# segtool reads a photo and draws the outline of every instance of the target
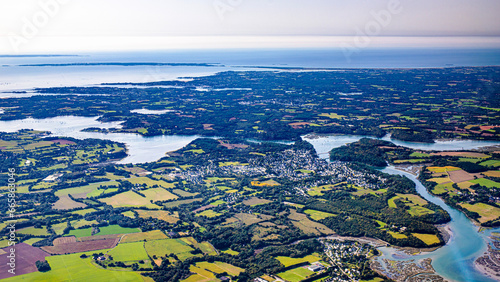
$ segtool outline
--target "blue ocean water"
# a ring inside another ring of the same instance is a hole
[[[471,66],[500,66],[500,49],[444,49],[434,48],[406,49],[398,48],[388,49],[366,48],[353,53],[339,49],[249,49],[227,50],[202,50],[100,53],[76,54],[69,56],[0,56],[0,97],[9,97],[3,93],[15,91],[26,91],[38,87],[71,86],[88,86],[103,83],[136,82],[146,82],[175,79],[179,77],[205,76],[228,70],[267,70],[252,67],[262,66],[267,67],[339,68],[425,68]],[[133,66],[93,65],[35,66],[39,64],[73,64],[106,63],[203,63],[218,64],[214,66],[162,66],[140,65]]]
[[[134,52],[95,53],[79,54],[72,54],[78,56],[36,57],[0,57],[0,65],[63,63],[130,62],[188,63],[216,63],[233,66],[279,66],[325,68],[417,68],[463,66],[483,66],[500,65],[500,49],[496,48],[483,49],[437,48],[372,48],[360,49],[352,53],[347,50],[339,48],[329,49],[321,49],[266,49],[190,50]]]

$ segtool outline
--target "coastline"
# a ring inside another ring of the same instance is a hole
[[[487,277],[500,281],[500,251],[492,249],[491,244],[497,240],[498,245],[500,248],[500,237],[489,236],[493,242],[487,242],[487,251],[474,259],[473,266],[477,271]],[[444,224],[436,226],[443,237],[446,245],[454,236],[449,224]],[[417,255],[423,252],[432,252],[443,246],[426,249],[398,248],[396,248],[409,255]],[[423,166],[420,166],[418,173],[410,171],[403,166],[394,166],[394,169],[409,173],[417,177]],[[479,232],[483,227],[477,222],[469,217],[464,212],[458,211],[466,216],[469,221],[475,226],[479,228],[477,232]]]
[[[487,249],[483,254],[474,261],[474,266],[478,271],[491,278],[500,281],[500,250],[497,248],[500,247],[500,237],[493,235],[489,236],[490,242],[488,242]]]

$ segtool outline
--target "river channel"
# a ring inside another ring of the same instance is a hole
[[[409,173],[399,170],[391,166],[381,170],[383,173],[402,175],[407,177],[415,183],[417,191],[420,195],[428,201],[438,205],[448,212],[452,220],[447,224],[453,235],[445,246],[434,251],[411,256],[390,247],[378,248],[384,254],[376,259],[384,266],[382,259],[402,261],[417,260],[428,258],[432,258],[432,264],[437,274],[451,281],[484,282],[497,281],[485,276],[474,267],[474,260],[485,252],[487,248],[488,237],[491,233],[500,231],[500,228],[492,229],[480,232],[478,227],[471,222],[463,213],[446,205],[443,200],[430,194],[417,177]],[[393,142],[397,145],[424,150],[448,151],[452,150],[473,149],[486,146],[499,145],[499,142],[491,142],[464,140],[465,141],[438,141],[432,144],[417,143],[391,140],[387,137],[381,139]],[[365,136],[341,135],[334,136],[325,136],[312,138],[304,137],[303,139],[313,144],[320,157],[324,158],[328,158],[328,152],[332,149],[356,141]]]
[[[432,264],[437,273],[446,279],[454,281],[494,281],[480,273],[473,265],[473,261],[485,251],[489,234],[494,230],[478,232],[478,228],[462,213],[446,205],[441,199],[429,194],[425,188],[414,175],[398,170],[393,167],[389,167],[381,170],[386,173],[403,175],[415,182],[418,193],[427,200],[440,206],[450,214],[452,220],[448,224],[453,234],[448,243],[435,251],[413,256],[406,255],[393,248],[380,248],[383,254],[379,259],[404,260],[432,258]],[[127,133],[108,133],[82,132],[81,130],[89,127],[108,128],[120,128],[120,122],[112,122],[104,123],[97,121],[97,117],[87,117],[65,116],[61,117],[42,119],[28,119],[8,121],[0,121],[0,131],[9,132],[14,132],[21,129],[30,129],[53,132],[51,136],[71,137],[78,139],[92,138],[109,140],[124,143],[127,147],[128,156],[118,163],[140,163],[156,161],[164,156],[166,152],[177,150],[183,147],[200,136],[167,136],[145,137],[137,134]],[[388,136],[382,139],[399,145],[421,150],[469,150],[485,146],[500,145],[500,142],[475,141],[471,140],[441,141],[431,144],[416,143],[392,140]],[[344,135],[335,135],[333,136],[304,136],[303,139],[311,143],[322,158],[328,158],[328,152],[334,148],[357,141],[366,136]]]

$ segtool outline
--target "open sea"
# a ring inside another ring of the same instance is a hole
[[[12,91],[28,91],[38,87],[77,86],[90,86],[102,83],[137,82],[146,82],[176,79],[180,77],[191,77],[211,75],[222,71],[237,70],[270,70],[255,67],[259,66],[275,68],[292,67],[315,68],[431,68],[473,66],[500,66],[500,49],[453,49],[433,48],[405,49],[401,48],[387,49],[367,48],[351,55],[340,49],[260,49],[218,50],[130,52],[75,54],[63,56],[0,56],[0,97],[22,96],[12,95]],[[215,66],[179,66],[137,65],[133,66],[101,65],[80,65],[89,63],[209,63]],[[53,64],[74,64],[62,66]]]

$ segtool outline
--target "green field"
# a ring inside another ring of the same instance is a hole
[[[306,268],[302,267],[298,267],[278,274],[278,276],[287,281],[294,282],[299,282],[314,274],[314,272]]]
[[[436,194],[437,195],[443,194],[449,192],[453,192],[456,190],[452,187],[453,183],[444,183],[446,184],[442,184],[436,185],[432,191],[432,193]]]
[[[127,281],[142,282],[143,280],[139,273],[127,271],[116,271],[106,270],[93,265],[90,258],[83,259],[79,256],[83,253],[76,253],[76,254],[52,256],[46,258],[51,267],[51,270],[47,272],[35,272],[6,279],[3,281],[32,281],[43,282],[66,281]],[[94,252],[87,252],[86,255],[90,255]]]
[[[142,190],[141,193],[145,195],[148,200],[158,201],[162,201],[176,199],[178,198],[178,196],[173,194],[170,192],[162,188],[150,188],[152,189]]]
[[[434,214],[435,212],[429,209],[419,206],[411,206],[409,210],[408,211],[409,214],[413,216],[420,216],[428,214]]]
[[[43,238],[31,238],[23,242],[24,243],[31,245],[39,241],[43,240]]]
[[[356,192],[352,192],[352,194],[357,196],[361,196],[369,194],[375,195],[375,196],[386,193],[387,191],[386,189],[382,189],[376,190],[369,189],[365,187],[361,187],[354,185],[349,185],[350,188],[354,188],[358,190]]]
[[[487,179],[483,178],[479,178],[479,179],[470,180],[469,182],[490,188],[500,188],[500,183]]]
[[[53,224],[51,227],[57,235],[62,235],[64,230],[67,226],[67,222],[60,222],[62,223]]]
[[[71,226],[75,228],[76,229],[82,227],[86,225],[89,225],[98,224],[98,221],[94,220],[90,221],[84,220],[86,219],[83,219],[79,220],[71,221]]]
[[[29,227],[17,230],[18,233],[23,234],[30,234],[34,236],[48,236],[50,235],[47,230],[45,226],[42,227],[44,228],[41,228]]]
[[[188,192],[184,190],[179,189],[175,189],[171,191],[173,192],[173,193],[181,197],[193,197],[199,194],[200,193],[194,193]]]
[[[318,116],[323,117],[327,117],[331,119],[341,119],[346,116],[340,115],[339,115],[336,113],[323,113]]]
[[[222,253],[226,253],[230,255],[236,256],[240,253],[231,249],[229,249],[227,250],[222,251]]]
[[[119,234],[136,233],[141,232],[141,230],[137,228],[128,228],[122,227],[118,225],[109,225],[111,226],[99,227],[100,231],[100,232],[95,235],[102,235]]]
[[[384,280],[383,278],[377,277],[375,278],[374,278],[370,280],[361,280],[358,282],[383,282]]]
[[[149,260],[148,254],[144,248],[144,242],[135,242],[131,243],[121,243],[110,251],[108,254],[112,256],[114,261],[121,261],[125,262],[134,261],[145,260]]]
[[[377,220],[375,220],[379,226],[379,228],[385,228],[387,225],[387,223]]]
[[[335,189],[335,186],[337,185],[322,185],[324,186],[314,187],[310,188],[310,189],[307,193],[311,196],[323,196],[324,194],[324,192],[329,191]]]
[[[312,219],[318,221],[329,217],[336,216],[335,214],[324,212],[315,210],[307,209],[309,210],[305,210],[304,213],[309,215]]]
[[[90,209],[84,209],[71,212],[72,214],[85,215],[88,213],[94,212],[97,211],[93,208],[88,208]]]
[[[189,269],[191,273],[195,273],[195,275],[191,275],[190,277],[185,280],[182,281],[185,282],[195,282],[199,281],[208,282],[212,282],[219,281],[212,272],[209,271],[202,268],[197,267],[193,265],[192,264],[189,268]]]
[[[487,161],[481,162],[480,165],[491,167],[499,167],[500,165],[500,160],[489,160]]]
[[[388,203],[389,207],[393,208],[397,207],[395,202],[397,199],[401,200],[404,204],[404,205],[410,207],[407,211],[410,215],[415,216],[420,216],[428,214],[432,214],[435,212],[431,210],[424,207],[423,206],[427,204],[426,200],[417,195],[407,194],[395,194],[397,195],[388,200]]]
[[[307,262],[312,263],[322,260],[320,259],[322,258],[317,255],[309,255],[302,258],[293,258],[289,257],[281,256],[276,257],[276,259],[286,267],[292,266],[300,263]]]
[[[204,216],[210,218],[218,217],[219,216],[223,214],[219,213],[218,213],[212,210],[208,209],[208,210],[203,211],[197,214],[196,216]]]
[[[393,238],[398,239],[402,239],[409,238],[404,234],[398,233],[390,231],[387,231]]]
[[[177,255],[180,260],[184,260],[190,257],[195,256],[189,252],[195,250],[191,246],[179,239],[167,239],[161,240],[149,241],[145,243],[145,248],[147,252],[151,257],[155,255],[158,257],[168,256],[171,252]]]
[[[191,246],[195,248],[199,248],[203,253],[210,255],[215,255],[218,253],[217,252],[213,246],[208,242],[205,242],[199,243],[192,237],[184,237],[179,239]]]
[[[484,159],[476,158],[459,158],[459,162],[469,162],[476,163],[481,161]]]
[[[121,214],[127,217],[131,218],[135,218],[135,215],[133,211],[125,211],[127,212],[122,212]]]
[[[98,196],[104,193],[109,193],[117,190],[117,188],[107,189],[97,189],[101,186],[105,187],[114,186],[118,187],[119,183],[115,181],[108,181],[104,182],[93,183],[85,186],[78,187],[59,190],[55,192],[55,196],[62,196],[70,194],[75,198],[85,198]]]
[[[430,154],[418,152],[412,152],[414,153],[410,154],[410,157],[422,158],[423,157],[430,157]]]
[[[71,230],[68,234],[68,236],[74,236],[78,238],[82,237],[86,237],[91,236],[92,228],[86,228],[84,229],[79,229]]]

